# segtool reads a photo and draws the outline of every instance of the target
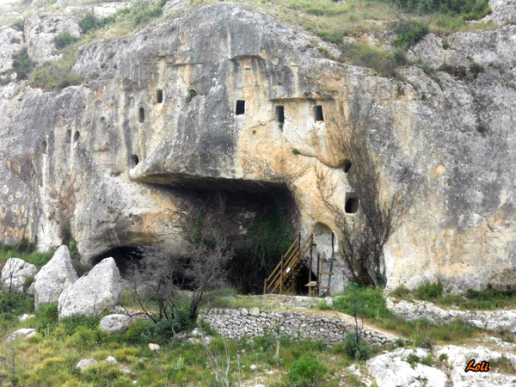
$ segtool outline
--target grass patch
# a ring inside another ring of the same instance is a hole
[[[64,31],[60,33],[53,39],[57,48],[64,48],[78,41],[79,39],[80,38],[74,36],[67,32]]]
[[[13,56],[13,62],[12,64],[13,70],[17,75],[17,79],[22,80],[27,79],[30,74],[36,65],[36,63],[29,58],[28,53],[26,48],[23,48]]]
[[[398,35],[394,41],[394,45],[407,49],[414,45],[422,39],[425,35],[429,33],[429,29],[427,24],[421,21],[409,19],[401,20],[395,23],[393,27],[394,32],[398,34]]]
[[[38,267],[38,269],[44,266],[53,256],[55,249],[53,249],[48,252],[35,252],[36,244],[29,242],[25,239],[23,239],[16,245],[4,245],[0,244],[0,267],[2,267],[9,258],[19,258]]]
[[[34,87],[40,88],[46,91],[56,90],[60,90],[70,86],[82,84],[83,77],[72,73],[72,67],[75,62],[75,56],[76,52],[72,49],[68,49],[63,53],[61,58],[54,61],[49,61],[40,66],[32,76],[30,82],[31,86]]]
[[[383,50],[371,47],[367,45],[358,43],[354,43],[345,45],[343,54],[339,59],[340,61],[354,65],[370,68],[375,71],[378,75],[386,77],[396,77],[398,67],[403,66],[406,62],[404,54],[399,51],[390,52]]]

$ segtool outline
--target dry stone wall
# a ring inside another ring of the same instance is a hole
[[[237,309],[210,309],[201,313],[200,319],[207,323],[222,336],[232,339],[249,339],[269,334],[277,337],[283,335],[298,340],[321,341],[333,346],[343,341],[347,333],[354,331],[355,326],[350,322],[323,316],[299,313],[283,312],[261,311],[257,308],[246,309],[241,308]],[[379,331],[366,328],[361,331],[365,339],[370,345],[386,346],[395,343],[396,337]]]

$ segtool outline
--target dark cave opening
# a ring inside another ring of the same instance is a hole
[[[130,246],[123,246],[119,247],[116,247],[105,252],[96,257],[92,261],[93,266],[101,262],[103,259],[111,257],[115,260],[116,264],[120,271],[122,278],[128,278],[130,275],[132,270],[137,266],[139,261],[142,257],[142,252],[138,247]]]
[[[237,100],[236,105],[236,115],[241,115],[245,114],[245,101],[243,100]]]

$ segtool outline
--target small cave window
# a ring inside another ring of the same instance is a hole
[[[237,100],[236,105],[236,115],[241,115],[245,114],[245,101],[243,100]]]
[[[346,213],[350,214],[354,214],[358,212],[359,204],[359,200],[356,194],[352,193],[353,194],[346,194],[345,211]]]
[[[314,120],[317,121],[324,121],[323,110],[322,106],[320,105],[318,105],[314,107]]]
[[[284,110],[284,106],[277,106],[276,109],[275,116],[276,122],[280,123],[284,123],[285,119]]]
[[[42,154],[47,154],[47,143],[45,139],[42,143],[42,147],[41,145],[42,150]]]
[[[74,135],[73,142],[74,140],[74,143],[78,141],[80,137],[80,132],[78,131],[76,131]]]
[[[71,142],[71,130],[67,130],[66,135],[66,136],[65,140],[67,144],[70,144]]]
[[[131,168],[135,168],[139,163],[139,157],[137,155],[133,154],[131,157]]]
[[[352,166],[352,162],[349,160],[345,160],[343,165],[343,169],[345,173],[349,173],[350,170]]]
[[[143,107],[141,107],[139,109],[138,120],[141,124],[142,123],[145,121],[145,111]]]
[[[157,103],[160,103],[160,105],[163,101],[163,90],[159,89],[158,89],[156,93],[156,99]]]

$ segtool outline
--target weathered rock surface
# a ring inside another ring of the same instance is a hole
[[[0,26],[0,84],[5,83],[10,79],[12,67],[12,56],[23,48],[23,32],[17,30],[10,25]]]
[[[23,339],[32,337],[36,335],[37,333],[36,329],[30,328],[22,328],[24,329],[19,329],[12,333],[6,340],[6,342],[8,342],[21,338]]]
[[[505,330],[516,334],[516,311],[512,310],[484,311],[471,311],[453,310],[441,308],[430,302],[414,300],[410,302],[406,301],[396,302],[389,298],[387,301],[387,307],[399,316],[407,320],[426,319],[435,324],[448,323],[457,320],[461,320],[468,325],[481,329],[499,331]]]
[[[28,320],[36,316],[33,314],[24,314],[20,316],[18,317],[20,318],[18,318],[20,322],[23,322]]]
[[[35,277],[34,287],[35,307],[38,308],[43,305],[58,301],[61,294],[64,290],[78,279],[77,274],[72,264],[71,258],[67,246],[62,245],[55,253],[53,257],[38,273]]]
[[[419,387],[446,387],[447,375],[439,369],[418,363],[411,365],[408,361],[409,356],[415,356],[421,360],[430,355],[430,351],[421,348],[411,349],[407,349],[401,348],[392,352],[377,356],[367,361],[367,368],[371,376],[375,379],[378,386],[393,387],[402,386]]]
[[[23,293],[24,289],[24,285],[27,278],[36,275],[37,271],[37,267],[18,258],[9,258],[3,268],[1,274],[2,284],[2,288],[5,290]]]
[[[109,334],[119,334],[123,333],[128,329],[131,322],[131,317],[126,315],[118,314],[112,314],[114,315],[109,315],[102,318],[100,322],[100,329],[105,332]]]
[[[26,21],[24,34],[28,49],[29,57],[36,62],[42,62],[50,60],[54,60],[60,57],[54,40],[59,33],[63,32],[67,32],[76,37],[80,37],[80,28],[77,21],[70,19],[66,19],[58,17],[34,15]]]
[[[241,244],[261,208],[254,196],[258,191],[274,197],[288,189],[297,212],[296,230],[305,236],[323,228],[319,245],[338,229],[334,214],[325,208],[316,189],[317,171],[326,172],[328,181],[338,184],[333,200],[342,204],[353,191],[342,168],[346,157],[331,140],[334,133],[350,133],[346,115],[355,104],[373,118],[363,130],[378,161],[386,193],[404,189],[413,193],[413,205],[385,249],[388,286],[415,286],[430,277],[440,276],[451,289],[516,286],[516,213],[512,194],[516,170],[506,166],[516,164],[515,25],[510,25],[491,31],[455,33],[448,36],[449,50],[445,50],[440,38],[430,35],[413,48],[411,58],[429,62],[431,67],[467,65],[466,74],[440,71],[430,77],[418,67],[408,66],[403,72],[404,80],[382,78],[363,68],[342,64],[323,57],[317,48],[319,39],[236,4],[213,4],[122,37],[87,44],[78,51],[73,71],[88,80],[84,84],[49,93],[27,87],[14,94],[9,85],[0,88],[0,153],[5,161],[0,166],[1,242],[14,244],[26,235],[43,250],[60,244],[70,229],[85,263],[93,264],[101,256],[118,247],[164,242],[172,253],[185,247],[183,221],[200,206],[215,220],[211,228],[221,229]],[[343,290],[342,257],[337,257],[333,291]],[[44,59],[55,55],[48,37],[39,55],[31,43],[31,55]],[[285,122],[280,126],[274,117],[277,106],[284,106]],[[323,106],[325,122],[315,121],[314,106]],[[245,100],[245,114],[236,115],[236,100]],[[41,20],[43,34],[52,34]]]
[[[513,0],[489,0],[489,7],[491,8],[492,12],[481,20],[481,22],[493,22],[499,25],[503,25],[507,23],[516,24],[516,2]]]
[[[59,317],[61,318],[73,315],[98,315],[116,306],[118,302],[119,295],[121,291],[120,280],[120,273],[113,258],[106,258],[94,267],[87,275],[82,277],[73,284],[65,289],[59,298]]]
[[[516,355],[509,353],[503,353],[483,347],[471,348],[450,345],[441,348],[436,351],[436,358],[444,354],[447,356],[447,365],[450,370],[450,379],[454,387],[475,387],[512,386],[516,383],[515,376],[498,373],[493,368],[488,372],[465,372],[466,366],[473,358],[477,361],[486,361],[490,362],[499,359],[503,356],[509,360],[513,367],[516,367]]]

